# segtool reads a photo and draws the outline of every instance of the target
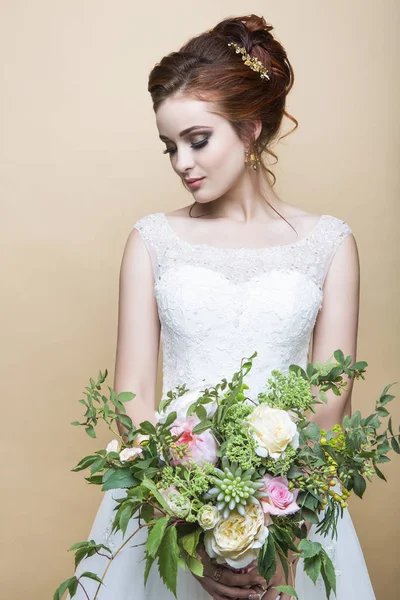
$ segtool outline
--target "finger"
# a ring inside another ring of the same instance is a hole
[[[227,586],[215,581],[214,579],[205,576],[201,578],[203,587],[207,587],[208,593],[213,596],[217,594],[224,597],[224,600],[237,600],[248,599],[252,591],[248,589],[239,588],[235,587]]]
[[[207,579],[203,577],[199,577],[193,574],[195,578],[199,581],[202,586],[214,600],[233,600],[229,598],[220,594],[214,590],[211,586],[207,584],[206,580]]]
[[[235,572],[228,568],[222,567],[222,571],[219,582],[225,585],[238,588],[247,586],[258,585],[266,585],[267,583],[265,579],[259,574],[257,570],[253,570],[248,573],[243,573]],[[217,567],[212,564],[204,564],[204,575],[213,578],[215,572]]]
[[[276,599],[282,600],[282,597],[280,597],[280,592],[272,587],[270,587],[267,592],[263,597],[263,600],[278,600]]]

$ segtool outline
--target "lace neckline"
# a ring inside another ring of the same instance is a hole
[[[219,251],[223,252],[228,251],[241,253],[246,251],[255,252],[262,252],[271,251],[282,248],[290,248],[300,246],[306,243],[316,235],[324,219],[330,215],[321,215],[318,221],[312,230],[305,236],[295,242],[288,244],[284,244],[262,247],[220,247],[211,245],[204,243],[200,243],[194,244],[186,241],[180,238],[170,224],[168,219],[165,213],[161,212],[158,214],[161,215],[166,229],[176,242],[182,245],[193,249],[198,248],[210,249],[217,252]]]

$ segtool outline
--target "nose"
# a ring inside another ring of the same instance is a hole
[[[194,159],[193,154],[190,148],[182,148],[176,150],[175,157],[175,162],[174,167],[176,171],[180,176],[184,176],[188,172],[192,171],[194,166]]]

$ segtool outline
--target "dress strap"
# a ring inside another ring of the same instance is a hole
[[[313,237],[311,250],[315,255],[317,266],[317,275],[321,288],[326,278],[331,263],[338,248],[346,237],[350,234],[352,234],[352,230],[346,222],[336,217],[327,214],[320,224],[317,234]]]
[[[162,213],[151,213],[144,216],[134,223],[133,228],[138,230],[145,244],[151,259],[154,279],[156,280],[159,275],[160,264],[162,256],[167,244],[167,233],[164,226]]]

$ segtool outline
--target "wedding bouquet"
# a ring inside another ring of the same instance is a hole
[[[187,389],[186,384],[169,391],[158,407],[156,425],[144,420],[136,429],[123,405],[136,395],[130,392],[117,393],[109,387],[109,398],[100,392],[107,375],[100,372],[97,383],[91,378],[81,403],[85,406],[85,421],[71,424],[83,426],[89,436],[96,438],[95,427],[104,420],[115,437],[107,447],[83,458],[72,471],[91,470],[85,481],[102,486],[103,491],[120,488],[127,490],[117,501],[112,531],[121,530],[124,537],[129,522],[134,518],[138,528],[122,542],[124,547],[142,528],[147,528],[145,585],[155,560],[165,585],[176,595],[178,568],[188,569],[198,577],[203,576],[203,566],[198,554],[201,548],[217,563],[240,569],[257,560],[258,571],[267,581],[272,577],[280,560],[288,582],[292,564],[288,553],[304,559],[304,570],[314,583],[321,574],[328,598],[336,583],[334,567],[322,544],[308,540],[306,522],[315,524],[321,535],[335,537],[337,524],[352,492],[361,498],[374,473],[385,480],[379,466],[390,460],[387,455],[390,450],[400,453],[398,432],[394,433],[390,416],[386,406],[395,396],[388,393],[391,383],[385,387],[372,414],[364,419],[358,411],[326,432],[310,419],[316,405],[326,401],[328,389],[339,397],[346,387],[344,376],[363,380],[367,362],[354,363],[338,349],[328,362],[308,363],[306,370],[292,364],[287,373],[273,370],[264,390],[255,398],[245,395],[249,388],[243,381],[257,352],[247,359],[242,359],[240,368],[230,381],[224,379],[214,387]],[[53,600],[60,600],[67,589],[72,599],[85,577],[99,582],[95,600],[112,561],[116,560],[121,547],[113,553],[106,545],[90,540],[74,544],[69,550],[75,550],[75,569],[84,558],[102,552],[110,561],[103,575],[87,571],[64,581],[55,592]],[[288,584],[275,589],[297,598],[296,590]],[[115,426],[118,421],[126,432],[121,436]]]

